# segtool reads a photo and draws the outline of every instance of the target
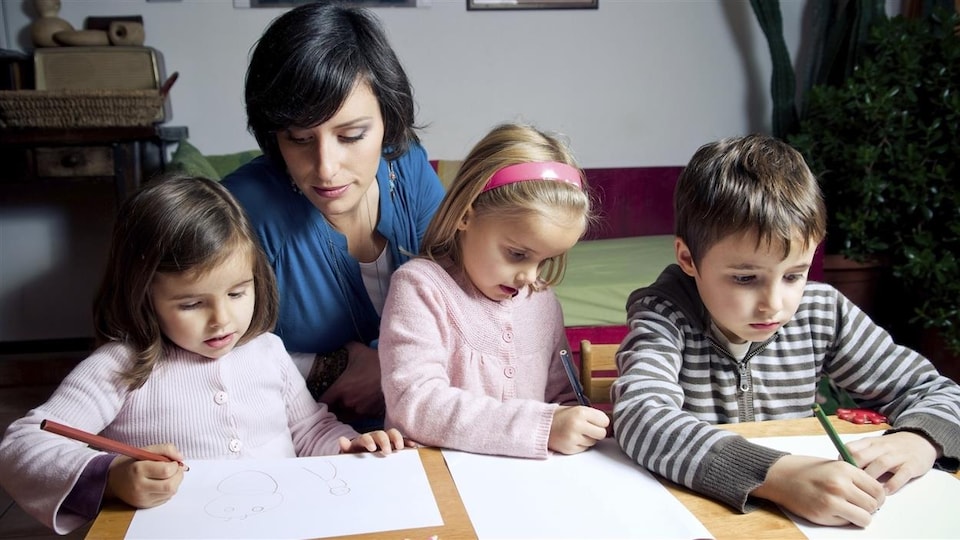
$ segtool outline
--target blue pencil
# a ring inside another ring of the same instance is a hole
[[[590,406],[590,401],[585,395],[572,361],[568,352],[565,348],[560,351],[560,358],[572,387],[576,395],[578,403],[582,406]]]

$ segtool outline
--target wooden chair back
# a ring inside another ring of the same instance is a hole
[[[611,404],[610,389],[616,377],[617,368],[615,358],[620,344],[594,344],[587,340],[580,340],[580,376],[585,395],[589,398],[593,405]]]

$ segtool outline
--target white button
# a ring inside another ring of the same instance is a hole
[[[215,403],[221,405],[227,402],[227,393],[222,391],[220,391],[215,394],[214,399]]]
[[[515,367],[511,366],[507,366],[504,370],[504,375],[508,378],[513,378],[516,372],[516,371]]]
[[[237,439],[231,439],[229,446],[230,451],[235,453],[239,453],[241,449],[242,445],[241,441]]]
[[[513,336],[512,332],[508,331],[504,331],[502,335],[502,339],[506,342],[512,342]]]

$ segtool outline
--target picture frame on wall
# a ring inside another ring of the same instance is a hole
[[[468,11],[502,10],[563,9],[598,9],[599,0],[466,0],[466,6]]]
[[[348,0],[344,1],[338,0],[233,0],[234,8],[291,8],[303,4],[314,2],[327,2],[336,1],[348,5],[367,8],[394,7],[419,7],[417,3],[424,4],[430,0]]]

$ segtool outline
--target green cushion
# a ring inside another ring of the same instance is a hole
[[[666,266],[676,261],[673,235],[649,236],[580,241],[567,253],[567,264],[563,280],[553,289],[562,307],[565,326],[613,326],[626,324],[627,318],[625,303],[631,292],[640,287],[652,284]]]
[[[260,150],[248,150],[230,154],[212,155],[204,155],[194,146],[186,140],[182,139],[172,157],[169,170],[186,174],[206,177],[215,180],[219,180],[242,165],[261,154]]]
[[[196,176],[201,176],[216,180],[220,179],[219,173],[202,153],[185,139],[181,139],[176,150],[173,154],[168,170]]]
[[[206,156],[208,161],[217,172],[221,180],[224,177],[249,161],[262,154],[259,150],[249,150],[235,153],[219,155],[210,155]]]

